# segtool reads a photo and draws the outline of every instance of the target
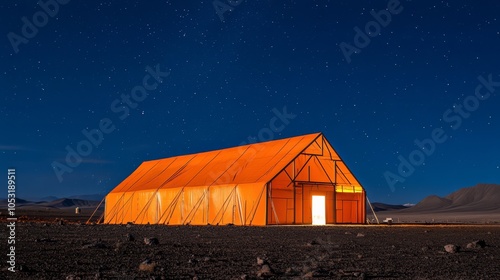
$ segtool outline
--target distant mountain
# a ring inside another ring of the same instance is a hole
[[[452,201],[446,198],[443,198],[435,195],[431,195],[425,198],[414,206],[411,209],[412,212],[425,211],[429,211],[441,209],[448,207],[452,204]]]
[[[22,204],[29,204],[34,202],[30,201],[17,197],[16,198],[16,206]],[[7,198],[5,198],[0,200],[0,205],[7,205],[8,203],[8,202]]]
[[[63,199],[61,198],[75,199],[86,200],[99,201],[99,202],[106,196],[102,194],[87,194],[85,195],[74,195],[66,197],[47,196],[41,197],[28,197],[27,199],[28,201],[37,202],[50,202],[56,200]]]
[[[48,208],[46,207],[55,208],[80,207],[96,207],[101,201],[90,200],[74,199],[66,198],[62,198],[50,201],[39,201],[37,202],[25,200],[20,198],[16,198],[16,208],[28,207],[39,207]],[[5,208],[9,205],[7,199],[0,199],[0,208]]]
[[[16,197],[16,202],[15,200],[16,208],[26,206],[32,205],[34,206],[38,205],[43,202],[39,202],[28,200],[23,199],[19,197]],[[0,208],[7,208],[8,206],[8,200],[6,199],[1,199],[0,202]]]
[[[46,201],[51,201],[59,199],[59,197],[53,196],[48,196],[44,197],[36,199],[31,199],[34,201],[43,201],[48,202]]]
[[[51,195],[49,196],[45,196],[41,198],[38,199],[38,201],[52,201],[58,199],[59,199],[59,197]]]
[[[79,199],[61,198],[63,199],[59,199],[49,202],[40,203],[37,205],[41,206],[46,207],[63,208],[68,207],[81,207],[92,206],[96,206],[98,205],[100,201],[84,200]]]
[[[399,210],[408,208],[407,206],[401,205],[395,205],[382,203],[378,202],[375,202],[371,204],[375,212],[386,211],[395,210]],[[371,212],[371,210],[369,206],[366,207],[367,211],[367,212]]]
[[[70,199],[75,199],[86,200],[99,201],[99,202],[106,196],[102,194],[90,194],[88,195],[75,195],[67,197]]]
[[[459,189],[445,197],[441,197],[433,195],[427,197],[413,207],[399,211],[401,213],[428,212],[444,213],[445,212],[500,212],[500,185],[494,184],[479,184],[473,187]]]

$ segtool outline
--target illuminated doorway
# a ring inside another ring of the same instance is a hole
[[[325,225],[326,223],[326,215],[325,200],[325,196],[312,195],[312,224],[315,225]]]

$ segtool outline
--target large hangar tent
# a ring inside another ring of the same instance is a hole
[[[135,171],[108,194],[105,199],[104,223],[119,224],[131,222],[138,224],[197,225],[220,224],[255,225],[364,223],[366,218],[365,207],[366,192],[321,132],[307,135],[194,154],[143,162]]]

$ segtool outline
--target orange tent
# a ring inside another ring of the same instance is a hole
[[[365,223],[365,191],[358,181],[322,134],[316,133],[296,137],[200,153],[144,162],[135,171],[108,194],[105,199],[105,223],[120,224],[131,222],[138,224],[161,224],[176,225],[189,224],[196,225],[219,224],[249,225]]]

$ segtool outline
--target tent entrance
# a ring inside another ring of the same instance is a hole
[[[315,225],[325,225],[326,223],[326,209],[325,196],[313,195],[312,198],[312,224]]]

